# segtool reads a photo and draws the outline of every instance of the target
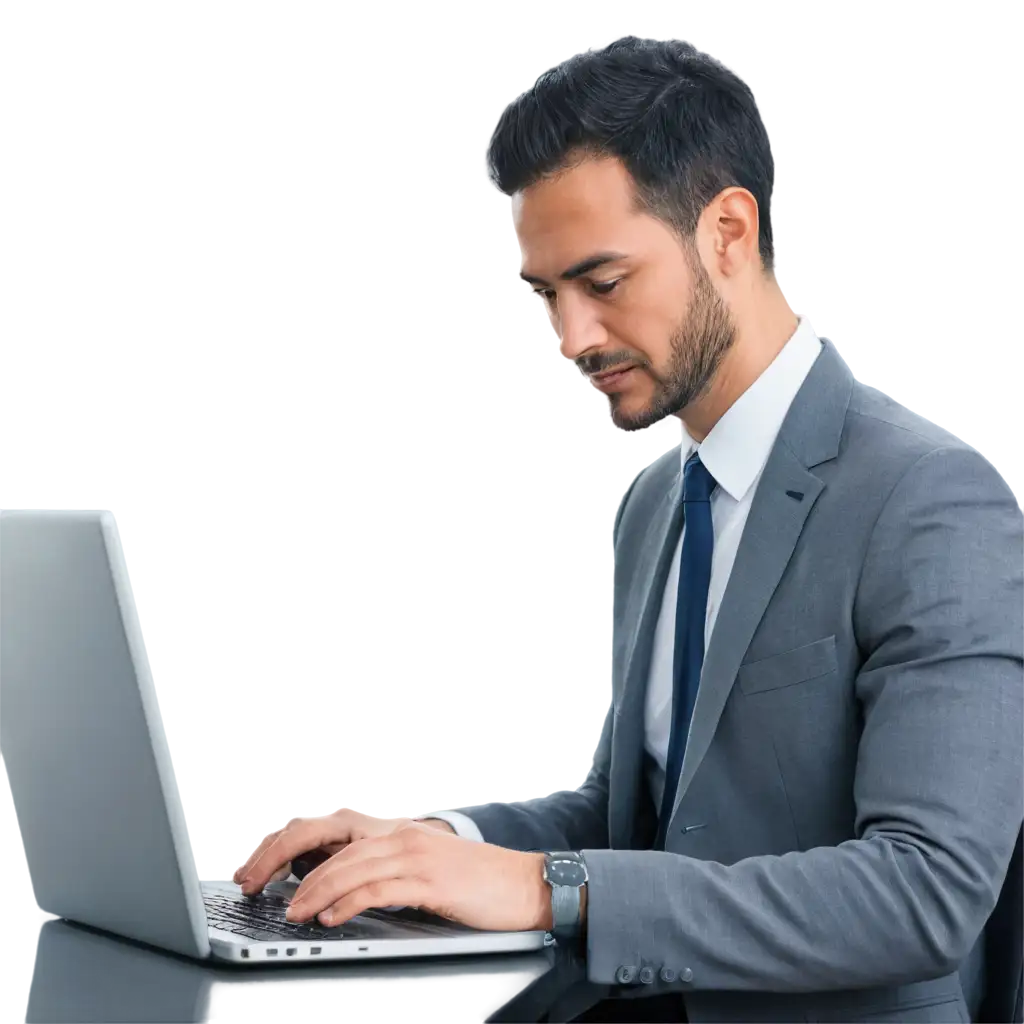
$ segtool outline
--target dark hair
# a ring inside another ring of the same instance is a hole
[[[492,135],[487,153],[488,177],[508,196],[590,157],[617,156],[635,181],[635,208],[645,210],[671,227],[686,245],[692,245],[699,216],[708,203],[727,186],[742,186],[756,198],[759,214],[759,251],[764,274],[775,270],[770,211],[774,167],[768,138],[750,88],[719,62],[682,40],[663,41],[626,36],[597,51],[590,50],[572,57],[541,75],[533,86],[505,108]]]

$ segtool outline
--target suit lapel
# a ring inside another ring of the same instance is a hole
[[[853,376],[828,338],[822,338],[823,349],[791,404],[757,486],[705,656],[673,809],[674,815],[710,745],[747,648],[797,544],[811,510],[825,485],[809,468],[836,457],[853,385]]]
[[[824,485],[821,480],[805,469],[785,445],[775,444],[757,488],[705,656],[674,805],[678,805],[709,746],[745,653],[798,541],[808,515]],[[787,491],[802,494],[802,499],[794,499]]]

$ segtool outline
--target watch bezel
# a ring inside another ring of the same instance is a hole
[[[589,879],[586,864],[579,853],[548,852],[545,856],[543,876],[545,881],[552,886],[557,885],[577,889],[581,888]]]

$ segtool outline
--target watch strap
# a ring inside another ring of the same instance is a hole
[[[553,924],[552,933],[556,939],[566,938],[575,936],[580,931],[580,891],[579,887],[563,885],[552,885],[552,918]]]
[[[548,878],[551,890],[552,925],[551,934],[563,947],[572,944],[581,934],[581,902],[580,891],[587,878],[586,864],[580,852],[574,851],[552,851],[545,854],[549,864],[554,861],[571,861],[581,866],[583,875],[583,882],[579,885],[559,884]]]

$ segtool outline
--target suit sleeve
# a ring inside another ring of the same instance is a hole
[[[510,803],[492,803],[456,809],[455,813],[474,825],[479,836],[486,842],[512,849],[536,851],[580,850],[585,847],[604,848],[609,845],[608,804],[613,707],[610,702],[589,773],[581,786],[573,791],[560,791],[545,797]],[[613,546],[617,546],[618,534],[623,512],[643,470],[634,479],[619,504],[613,527]],[[451,824],[462,834],[473,835],[457,817]]]
[[[592,983],[613,985],[618,966],[646,961],[686,968],[686,989],[813,991],[905,983],[949,974],[966,956],[995,905],[1024,812],[1024,774],[1021,739],[1024,720],[1024,549],[1021,511],[1007,486],[987,461],[971,448],[941,448],[924,455],[904,474],[882,508],[870,538],[853,606],[853,627],[863,659],[854,687],[864,715],[854,785],[856,838],[839,845],[749,858],[727,865],[663,851],[584,850],[588,870],[587,971]]]

